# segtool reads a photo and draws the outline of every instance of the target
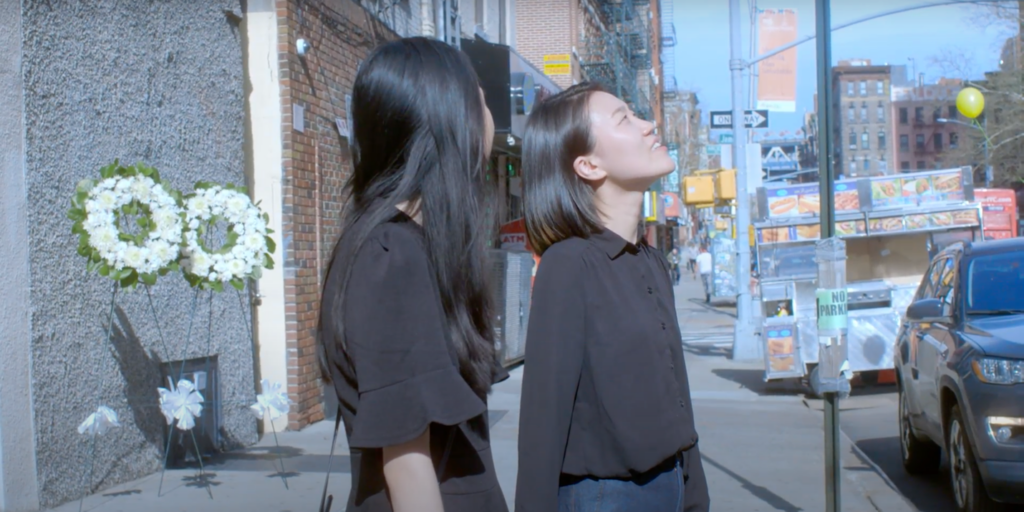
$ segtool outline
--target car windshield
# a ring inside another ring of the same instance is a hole
[[[967,314],[1010,314],[1024,311],[1024,252],[1009,252],[973,258],[969,263],[967,287]]]

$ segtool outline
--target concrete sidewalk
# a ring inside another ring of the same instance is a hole
[[[732,512],[773,511],[820,511],[825,509],[824,442],[821,412],[807,407],[798,385],[763,383],[763,364],[729,361],[725,351],[686,351],[702,453],[715,511]],[[125,512],[260,510],[265,511],[311,511],[318,507],[329,450],[333,422],[320,422],[301,431],[278,433],[281,448],[276,450],[273,435],[266,435],[255,448],[229,454],[207,466],[208,479],[198,481],[195,470],[168,471],[164,477],[163,496],[157,496],[160,474],[111,488],[86,498],[83,510]],[[493,451],[500,482],[511,508],[513,504],[517,464],[518,407],[522,368],[515,368],[507,381],[496,386],[490,401]],[[842,510],[846,512],[901,512],[914,510],[882,477],[857,456],[845,435],[842,447]],[[691,299],[700,297],[699,281],[687,281],[685,275],[677,291],[677,305],[684,337],[723,336],[731,332],[733,317]],[[343,434],[339,440],[331,483],[335,512],[343,511],[349,489],[347,449]],[[53,509],[62,512],[78,511],[78,501]],[[283,473],[277,455],[283,457]]]

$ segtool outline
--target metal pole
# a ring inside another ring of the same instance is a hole
[[[835,237],[834,181],[835,177],[833,150],[832,111],[832,89],[830,7],[830,0],[815,0],[816,28],[818,102],[817,106],[818,126],[823,128],[819,129],[819,156],[821,236],[822,240]],[[826,503],[826,512],[836,512],[841,511],[839,433],[839,413],[838,394],[834,392],[826,392],[824,399],[824,420]]]
[[[992,169],[990,163],[990,151],[987,130],[987,115],[983,115],[982,122],[983,124],[982,131],[984,139],[983,143],[985,168],[985,187],[990,189],[993,176]]]
[[[753,338],[750,296],[750,243],[748,234],[750,223],[750,199],[748,195],[748,184],[746,155],[747,133],[744,129],[743,72],[746,66],[742,59],[741,34],[741,23],[742,13],[739,0],[730,0],[730,45],[731,55],[730,64],[732,88],[732,130],[734,137],[732,152],[734,165],[736,169],[736,245],[738,254],[736,260],[737,310],[732,357],[739,360],[759,358],[759,346]]]

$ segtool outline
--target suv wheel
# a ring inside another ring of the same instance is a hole
[[[922,474],[933,473],[939,468],[941,460],[941,447],[929,440],[919,438],[912,430],[908,400],[902,386],[898,392],[899,404],[899,418],[900,440],[903,467],[908,474]]]
[[[950,412],[949,422],[946,429],[949,464],[950,481],[958,510],[962,512],[985,512],[996,509],[996,505],[989,497],[984,487],[974,456],[961,412],[958,405],[954,405]]]

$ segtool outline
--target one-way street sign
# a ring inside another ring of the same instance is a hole
[[[744,128],[768,128],[768,110],[745,110]],[[728,111],[710,111],[711,128],[732,128],[732,112]]]

